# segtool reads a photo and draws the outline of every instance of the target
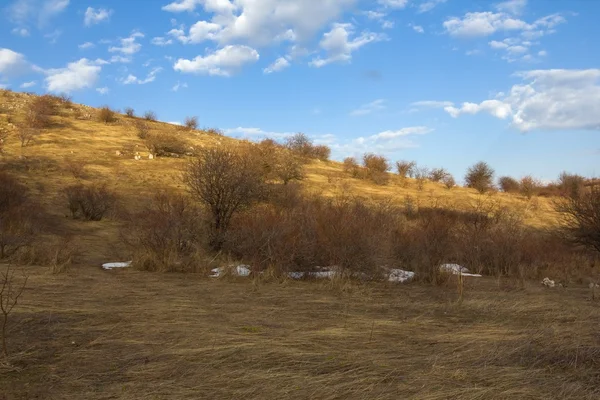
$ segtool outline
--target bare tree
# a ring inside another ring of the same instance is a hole
[[[343,166],[344,170],[346,173],[350,173],[355,178],[359,177],[360,173],[360,166],[357,160],[353,157],[348,157],[343,160]]]
[[[386,158],[383,156],[370,153],[366,153],[363,157],[363,165],[366,171],[367,177],[377,184],[383,185],[387,183],[389,179],[387,172],[390,170],[390,166]]]
[[[190,162],[184,174],[184,180],[193,196],[208,209],[211,215],[211,232],[210,245],[215,250],[220,250],[224,244],[225,234],[229,227],[232,218],[235,213],[263,198],[265,191],[264,173],[249,155],[231,152],[223,149],[216,148],[203,150],[198,154],[198,158]]]
[[[129,107],[128,107],[126,108],[125,109],[125,114],[126,116],[131,118],[135,117],[135,110],[133,108]]]
[[[498,179],[498,183],[500,187],[501,190],[506,193],[515,193],[519,191],[520,191],[520,186],[519,182],[515,179],[511,177],[507,176],[503,176]]]
[[[304,178],[303,165],[294,157],[287,155],[282,155],[277,162],[275,168],[275,175],[286,185],[293,180],[301,180]]]
[[[396,164],[397,170],[399,175],[403,178],[409,177],[413,178],[416,167],[416,162],[412,161],[397,161]]]
[[[195,116],[191,116],[193,117],[186,117],[184,122],[184,126],[189,130],[196,130],[198,127],[198,118]]]
[[[555,202],[555,207],[562,217],[563,232],[568,240],[575,244],[594,249],[600,253],[600,186],[592,186],[589,191],[582,193],[578,196],[571,196],[560,199]]]
[[[28,277],[23,273],[22,283],[18,284],[15,274],[15,270],[9,264],[5,271],[0,272],[0,310],[2,313],[2,325],[0,331],[2,346],[2,353],[4,358],[8,358],[7,337],[7,328],[9,316],[16,305],[25,288]]]
[[[414,177],[416,181],[417,185],[417,189],[420,191],[424,189],[424,187],[425,183],[430,175],[429,169],[426,167],[418,167],[420,168],[415,168]]]
[[[562,172],[559,177],[558,183],[562,196],[577,197],[583,192],[585,184],[585,177],[575,174],[571,174],[566,172]]]
[[[103,106],[98,112],[98,120],[103,123],[106,124],[112,123],[116,121],[116,113],[108,106]]]
[[[449,172],[442,180],[442,182],[447,189],[451,189],[456,186],[456,183],[454,178]]]
[[[531,199],[538,191],[541,186],[541,183],[530,175],[529,175],[522,178],[519,185],[521,194],[529,199]]]
[[[466,187],[473,188],[483,194],[493,188],[493,179],[495,172],[487,163],[483,162],[479,162],[469,168],[465,177]]]
[[[17,135],[18,135],[21,145],[21,147],[25,147],[27,146],[40,135],[40,133],[39,129],[30,127],[19,127]]]
[[[143,118],[148,121],[155,121],[157,120],[157,116],[155,112],[153,111],[146,111],[144,114]]]

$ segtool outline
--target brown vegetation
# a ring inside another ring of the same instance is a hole
[[[77,218],[81,215],[85,220],[92,221],[100,221],[108,212],[112,210],[116,202],[116,194],[105,185],[89,185],[78,184],[69,186],[65,190],[65,194],[68,204],[69,209],[73,218]]]
[[[107,106],[103,106],[98,112],[98,120],[103,123],[106,124],[114,123],[117,119],[116,117],[116,113],[109,107]]]
[[[479,162],[469,168],[465,177],[466,186],[470,188],[476,189],[479,193],[484,193],[492,189],[493,189],[493,183],[494,171],[487,163],[483,162]]]
[[[184,123],[185,128],[186,128],[189,130],[197,130],[198,126],[198,118],[195,116],[191,117],[186,117]]]

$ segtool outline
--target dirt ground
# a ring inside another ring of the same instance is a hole
[[[600,399],[600,302],[592,300],[587,286],[547,289],[533,283],[523,290],[491,278],[468,281],[462,304],[458,304],[456,286],[434,287],[416,284],[350,283],[238,280],[213,280],[197,275],[143,273],[134,270],[104,271],[98,267],[80,266],[65,274],[53,275],[45,268],[25,267],[30,278],[22,300],[9,321],[8,338],[11,365],[0,366],[0,399],[431,399]]]

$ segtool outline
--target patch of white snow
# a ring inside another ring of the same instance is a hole
[[[388,281],[393,282],[405,283],[413,279],[414,279],[415,273],[411,271],[407,271],[399,269],[391,269],[389,274]]]
[[[102,265],[102,268],[106,270],[110,270],[119,268],[123,268],[130,267],[132,262],[130,261],[126,262],[120,262],[106,263]]]

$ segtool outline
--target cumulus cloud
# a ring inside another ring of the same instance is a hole
[[[106,62],[102,60],[94,61],[83,58],[78,61],[70,63],[64,68],[56,69],[50,69],[46,71],[47,76],[45,79],[47,90],[53,92],[62,92],[69,93],[75,91],[93,87],[97,80],[102,69],[101,65]]]
[[[85,12],[84,17],[84,22],[85,26],[91,26],[100,23],[104,21],[108,21],[114,10],[100,9],[95,9],[91,7],[88,7]]]
[[[288,67],[291,65],[289,61],[285,57],[281,57],[276,60],[270,65],[262,71],[266,74],[270,74],[275,72],[279,72]]]
[[[122,83],[126,85],[133,84],[137,84],[141,85],[149,83],[154,82],[158,73],[162,71],[162,67],[158,67],[154,68],[150,71],[145,79],[140,79],[135,76],[136,75],[129,74],[126,78],[122,80]]]
[[[163,37],[154,37],[151,41],[152,44],[159,46],[165,46],[170,45],[174,42],[170,39],[167,39]]]
[[[330,139],[328,144],[331,148],[333,153],[340,158],[350,155],[359,156],[367,152],[371,152],[379,154],[388,155],[394,154],[400,150],[418,147],[418,145],[411,137],[421,135],[433,132],[433,129],[425,126],[415,126],[392,130],[386,130],[370,136],[362,136],[354,139],[348,142],[339,142],[333,138]]]
[[[386,108],[384,99],[378,99],[374,101],[363,105],[358,108],[359,109],[354,110],[349,114],[352,116],[364,116],[372,113]]]
[[[228,45],[221,49],[211,52],[204,56],[198,56],[191,60],[185,59],[178,59],[174,65],[174,70],[184,73],[202,74],[216,76],[230,76],[238,70],[244,65],[254,63],[259,60],[259,53],[254,49],[250,47],[242,45]]]
[[[30,88],[36,85],[38,83],[35,81],[28,81],[30,82],[25,82],[20,85],[20,89],[21,88],[25,89]]]
[[[78,48],[83,50],[88,49],[95,47],[95,44],[91,42],[86,42],[77,46],[79,47]]]
[[[486,112],[500,119],[510,118],[513,126],[524,132],[535,130],[600,130],[600,69],[575,70],[561,69],[551,69],[549,70],[534,70],[516,73],[525,82],[513,86],[508,93],[499,95],[496,99],[486,100],[480,103],[463,103],[459,108],[453,105],[445,107],[445,111],[455,118],[465,114],[474,114],[482,112]]]
[[[60,14],[69,6],[70,0],[15,0],[7,9],[7,14],[10,20],[17,24],[22,25],[30,23],[36,23],[41,27],[45,26],[50,20]]]
[[[113,46],[109,48],[109,52],[119,52],[123,54],[130,55],[134,54],[140,51],[143,46],[137,42],[137,38],[142,38],[145,36],[140,32],[134,31],[129,37],[120,39],[121,47]]]
[[[0,48],[0,78],[8,78],[12,77],[17,76],[30,70],[31,68],[24,55],[16,52],[9,49],[4,48]]]
[[[331,31],[324,34],[323,38],[320,43],[320,48],[328,54],[326,58],[316,57],[308,65],[319,68],[334,62],[349,62],[352,58],[352,53],[367,44],[387,39],[385,35],[369,32],[364,32],[350,40],[350,37],[354,35],[354,28],[352,24],[339,24],[335,23]]]

